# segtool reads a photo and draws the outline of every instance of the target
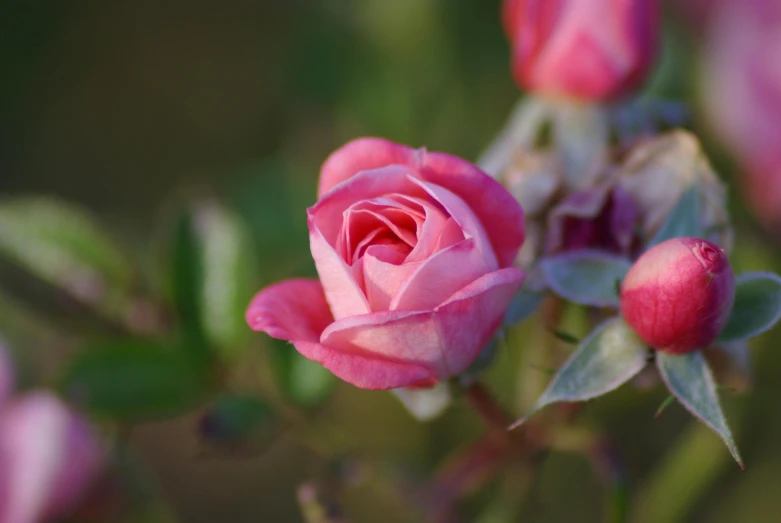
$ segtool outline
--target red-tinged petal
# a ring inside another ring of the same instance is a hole
[[[508,267],[512,265],[524,240],[524,218],[523,211],[518,203],[506,189],[471,163],[456,157],[442,153],[429,153],[425,157],[421,175],[422,179],[440,186],[460,197],[478,218],[485,230],[495,253],[500,267]]]
[[[447,359],[450,369],[455,373],[463,372],[470,366],[492,338],[502,321],[512,298],[523,282],[525,275],[520,269],[510,267],[483,276],[455,294],[446,302],[436,309],[438,327],[443,337],[443,344],[449,348]]]
[[[252,300],[246,313],[246,321],[253,330],[264,332],[275,338],[292,342],[317,342],[325,328],[334,321],[327,304],[322,286],[318,280],[310,279],[294,279],[277,283],[262,290]]]
[[[344,351],[317,343],[305,342],[295,342],[294,344],[299,353],[309,359],[321,364],[339,378],[359,388],[370,390],[387,390],[404,387],[422,382],[429,383],[433,378],[432,371],[423,365],[396,360],[358,351]]]
[[[335,322],[324,331],[320,342],[324,346],[333,348],[346,356],[352,354],[363,357],[392,360],[431,369],[431,374],[440,379],[446,379],[463,371],[471,364],[497,329],[513,294],[523,281],[523,272],[515,268],[506,268],[484,276],[454,294],[446,303],[432,311],[420,312],[392,311],[348,318]]]
[[[319,198],[341,183],[364,171],[377,169],[392,165],[399,165],[415,167],[420,163],[420,158],[424,151],[414,149],[380,138],[367,137],[354,140],[345,145],[330,155],[324,163],[321,169],[318,193]]]
[[[298,352],[305,357],[321,364],[342,380],[364,389],[383,390],[406,386],[432,377],[431,371],[425,367],[392,359],[363,354],[355,351],[346,352],[321,345],[319,341],[322,332],[333,320],[326,301],[322,287],[317,280],[298,279],[285,281],[269,287],[258,293],[252,301],[246,315],[247,322],[255,330],[264,332],[275,338],[292,342]]]
[[[417,183],[426,190],[431,197],[443,206],[463,231],[465,238],[474,240],[474,245],[482,255],[489,271],[495,270],[498,266],[496,255],[490,242],[484,226],[464,201],[464,200],[447,189],[436,184],[419,181]]]

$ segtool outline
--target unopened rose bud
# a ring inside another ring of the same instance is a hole
[[[550,96],[559,96],[596,101],[608,100],[627,93],[639,86],[646,77],[656,51],[659,28],[657,0],[505,0],[503,11],[504,26],[512,46],[512,71],[518,84],[531,91]]]
[[[620,294],[621,312],[626,320],[643,340],[654,349],[676,354],[681,354],[705,348],[715,340],[728,319],[733,306],[735,290],[734,274],[724,252],[711,242],[697,238],[684,237],[671,239],[653,247],[640,257],[623,280]]]

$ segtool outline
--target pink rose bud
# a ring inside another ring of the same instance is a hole
[[[252,301],[245,317],[252,328],[291,342],[303,356],[320,363],[342,379],[364,389],[389,389],[413,386],[429,386],[465,371],[493,336],[525,274],[513,264],[524,238],[523,213],[517,201],[498,183],[467,161],[445,154],[417,150],[381,139],[365,138],[351,142],[331,155],[322,167],[318,202],[307,211],[311,250],[320,280],[297,279],[279,283],[261,291]]]
[[[99,469],[100,455],[98,443],[85,422],[56,398],[46,393],[32,393],[7,405],[0,415],[0,523],[35,523],[64,517],[83,497]]]
[[[657,0],[505,0],[503,8],[503,22],[512,47],[512,70],[515,80],[521,87],[543,95],[598,101],[608,100],[631,92],[643,82],[651,66],[657,47],[659,18]]]
[[[651,248],[640,257],[627,274],[621,285],[620,301],[621,313],[629,324],[646,343],[655,349],[671,353],[680,354],[706,348],[716,339],[731,313],[735,291],[734,275],[725,253],[714,244],[698,238],[683,237],[668,240]]]

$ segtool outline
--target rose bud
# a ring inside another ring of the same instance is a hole
[[[649,70],[656,52],[659,28],[658,4],[656,0],[505,0],[503,7],[503,23],[512,47],[512,71],[517,84],[530,91],[552,97],[564,97],[595,101],[604,101],[629,93],[643,82]]]
[[[282,282],[262,290],[252,301],[245,316],[251,328],[291,342],[302,355],[321,364],[343,380],[364,389],[389,389],[413,386],[431,386],[466,370],[492,338],[525,274],[513,264],[524,238],[523,213],[517,201],[497,182],[467,161],[445,154],[417,150],[381,139],[365,138],[351,142],[331,155],[322,167],[318,202],[307,211],[311,250],[320,280],[298,279]]]
[[[670,239],[651,248],[640,257],[628,272],[621,285],[620,300],[621,313],[629,324],[648,345],[657,350],[678,354],[705,348],[715,340],[726,322],[732,309],[735,291],[734,274],[724,252],[714,244],[698,238],[683,237]]]
[[[46,393],[32,393],[6,405],[0,416],[0,520],[4,523],[37,523],[41,521],[58,520],[67,515],[83,498],[99,470],[100,454],[98,442],[83,419],[54,397]]]

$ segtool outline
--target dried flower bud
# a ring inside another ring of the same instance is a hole
[[[707,347],[714,341],[725,324],[732,309],[735,291],[734,274],[724,252],[714,244],[702,239],[685,237],[671,239],[653,247],[641,256],[630,270],[622,283],[620,297],[622,313],[626,320],[643,340],[655,349],[676,354],[680,354]]]

